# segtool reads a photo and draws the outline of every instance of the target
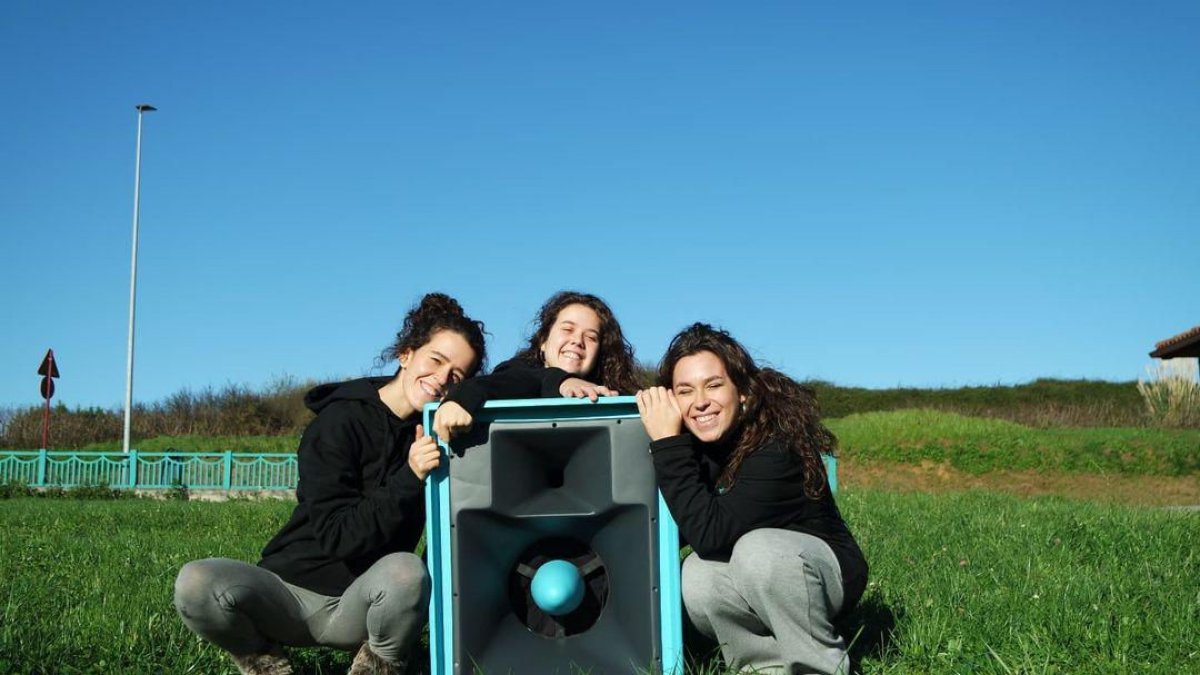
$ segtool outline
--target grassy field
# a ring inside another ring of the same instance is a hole
[[[838,437],[842,453],[858,460],[883,460],[912,463],[923,461],[945,462],[968,472],[979,473],[1003,469],[1012,470],[1030,469],[1087,473],[1124,473],[1179,476],[1200,472],[1200,430],[1140,428],[1034,428],[1002,420],[973,417],[929,410],[903,410],[852,415],[844,418],[827,420],[827,424]]]
[[[1200,592],[1199,515],[1108,506],[1054,499],[1026,500],[981,492],[936,496],[848,490],[838,498],[871,563],[871,586],[847,628],[857,635],[853,651],[864,673],[1123,673],[1200,671]],[[202,503],[140,500],[112,501],[20,498],[0,501],[0,673],[234,673],[218,652],[187,633],[169,604],[174,574],[186,560],[215,555],[251,560],[291,510],[287,502]],[[294,653],[306,673],[343,672],[349,657],[317,649]],[[720,672],[709,663],[699,672]]]

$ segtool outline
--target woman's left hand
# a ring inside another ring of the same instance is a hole
[[[655,441],[682,433],[682,414],[673,392],[669,389],[660,386],[639,391],[636,396],[638,410],[646,430],[652,441]]]
[[[450,400],[441,404],[435,412],[433,422],[433,428],[438,437],[446,441],[450,441],[461,432],[468,430],[473,423],[473,416],[457,403]]]
[[[602,385],[598,385],[583,379],[575,377],[569,377],[563,381],[560,387],[560,394],[565,397],[578,398],[588,398],[593,402],[597,401],[599,396],[611,396],[616,395],[616,392]]]
[[[442,452],[432,437],[424,434],[423,426],[419,424],[416,427],[416,437],[409,450],[408,461],[409,466],[418,479],[424,481],[428,474],[439,466]]]

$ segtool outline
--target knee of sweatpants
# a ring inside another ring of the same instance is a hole
[[[369,570],[378,600],[389,605],[406,608],[423,607],[428,603],[431,590],[430,576],[422,560],[414,554],[401,552],[389,554],[379,559]]]
[[[722,564],[703,560],[696,553],[691,553],[684,561],[681,572],[681,594],[685,606],[690,611],[698,613],[707,613],[707,610],[719,596],[721,589],[724,585],[719,578],[716,566]]]
[[[732,550],[730,558],[730,573],[742,587],[746,584],[758,586],[770,587],[781,565],[784,572],[796,567],[796,561],[780,544],[779,536],[780,530],[763,528],[750,531],[738,539]]]
[[[185,617],[193,616],[203,613],[215,603],[218,597],[217,586],[220,580],[214,569],[210,559],[187,562],[181,569],[176,577],[174,589],[174,604],[178,612]]]

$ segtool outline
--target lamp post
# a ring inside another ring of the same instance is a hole
[[[127,353],[126,384],[124,414],[123,453],[129,453],[130,447],[133,370],[136,282],[140,208],[140,175],[142,124],[143,113],[158,110],[149,104],[142,103],[137,105],[137,128],[134,203],[132,233],[132,245]]]

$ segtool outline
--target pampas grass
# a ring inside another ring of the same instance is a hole
[[[1145,403],[1148,415],[1155,424],[1173,427],[1193,426],[1200,423],[1200,381],[1198,377],[1198,360],[1194,358],[1164,359],[1146,367],[1148,378],[1138,380],[1137,387]]]

